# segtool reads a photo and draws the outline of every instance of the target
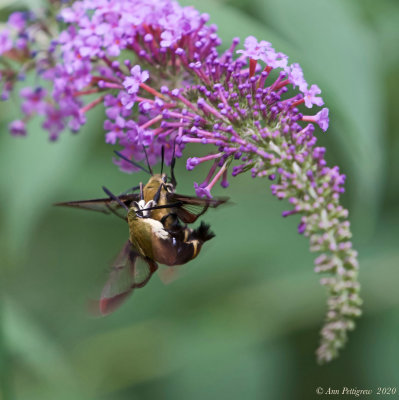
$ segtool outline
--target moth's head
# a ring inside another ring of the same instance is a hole
[[[155,194],[160,188],[161,192],[165,191],[169,193],[173,193],[175,189],[174,185],[169,181],[167,175],[165,174],[154,174],[149,180],[147,184],[145,185],[144,190],[145,195],[146,195],[150,194],[153,199]]]
[[[160,175],[162,174],[154,174],[149,180],[147,184],[145,185],[144,190],[157,190],[159,187],[163,182],[163,175],[165,175],[166,174]]]
[[[141,200],[137,202],[136,201],[132,202],[131,206],[129,209],[127,217],[129,222],[136,219],[140,218],[144,218],[145,215],[144,214],[143,210],[145,207],[145,201],[143,200]]]
[[[131,206],[127,214],[127,217],[128,223],[132,223],[131,222],[140,218],[137,213],[137,208],[133,206]]]

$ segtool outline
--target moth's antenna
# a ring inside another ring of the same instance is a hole
[[[145,147],[143,144],[143,151],[144,151],[147,163],[147,165],[151,175],[153,176],[153,172],[151,166],[149,162],[148,155]]]
[[[162,177],[164,162],[164,146],[162,146],[161,153],[161,175]]]
[[[129,211],[129,209],[118,197],[113,194],[110,190],[103,186],[102,188],[105,193],[113,200],[115,201],[124,208],[128,211]]]
[[[140,184],[140,200],[144,200],[143,185],[141,181]]]
[[[119,196],[123,196],[130,193],[130,192],[134,192],[138,190],[141,187],[139,186],[135,186],[126,190],[120,194],[119,195]]]
[[[123,155],[123,154],[117,151],[114,151],[115,154],[122,159],[128,162],[136,167],[149,174],[152,175],[152,171],[145,169],[144,167]]]
[[[174,187],[178,186],[177,185],[177,182],[174,174],[175,162],[176,161],[175,154],[175,147],[176,141],[174,141],[173,146],[173,151],[171,163],[171,182]]]
[[[159,202],[161,190],[163,187],[163,185],[164,187],[163,182],[159,187],[155,195],[154,196],[153,201],[157,204]]]

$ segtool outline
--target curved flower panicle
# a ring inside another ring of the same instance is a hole
[[[317,146],[318,125],[325,132],[329,123],[329,108],[307,114],[310,108],[324,106],[320,88],[314,84],[308,84],[299,63],[288,64],[288,56],[273,49],[271,43],[249,36],[244,43],[244,49],[236,50],[240,40],[235,38],[224,53],[217,51],[221,42],[215,26],[207,24],[209,16],[189,7],[182,7],[174,0],[116,0],[112,2],[95,0],[75,2],[61,11],[60,17],[68,27],[35,56],[33,65],[39,78],[52,83],[52,92],[46,92],[41,85],[34,89],[24,89],[22,109],[25,119],[11,123],[10,128],[14,135],[25,135],[25,123],[36,114],[45,116],[43,125],[54,141],[67,126],[76,132],[83,125],[90,110],[103,105],[105,112],[105,142],[120,146],[122,155],[129,159],[143,160],[145,147],[151,165],[159,160],[164,149],[166,163],[170,162],[174,154],[181,157],[187,143],[214,145],[214,151],[203,157],[194,156],[187,159],[186,168],[192,171],[198,164],[209,163],[209,172],[202,183],[193,183],[198,197],[212,197],[211,191],[218,182],[223,187],[229,186],[228,175],[236,176],[250,171],[252,177],[267,177],[272,181],[271,191],[279,199],[286,199],[291,206],[282,216],[301,215],[298,233],[310,238],[310,251],[322,253],[315,260],[316,272],[330,274],[320,281],[329,291],[328,310],[318,355],[320,361],[329,361],[337,355],[360,312],[357,253],[352,249],[347,211],[338,204],[345,179],[337,167],[329,168],[324,159],[325,149]],[[3,97],[8,95],[18,74],[14,68],[3,70]],[[137,169],[123,159],[113,160],[124,172],[131,172]],[[3,33],[1,46],[11,52],[7,33]],[[13,25],[22,25],[16,16]],[[24,58],[17,61],[25,65]]]

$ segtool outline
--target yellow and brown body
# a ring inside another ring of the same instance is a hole
[[[185,264],[196,257],[199,253],[203,243],[213,237],[213,233],[209,231],[209,226],[203,223],[198,228],[193,230],[183,226],[173,231],[168,231],[160,221],[152,218],[138,216],[135,209],[131,208],[128,214],[128,220],[130,235],[130,242],[142,257],[146,257],[156,262],[170,266]]]

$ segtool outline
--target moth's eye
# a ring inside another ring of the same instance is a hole
[[[131,208],[128,213],[128,220],[134,219],[137,215],[138,217],[141,215],[138,215],[137,209],[133,208]]]

